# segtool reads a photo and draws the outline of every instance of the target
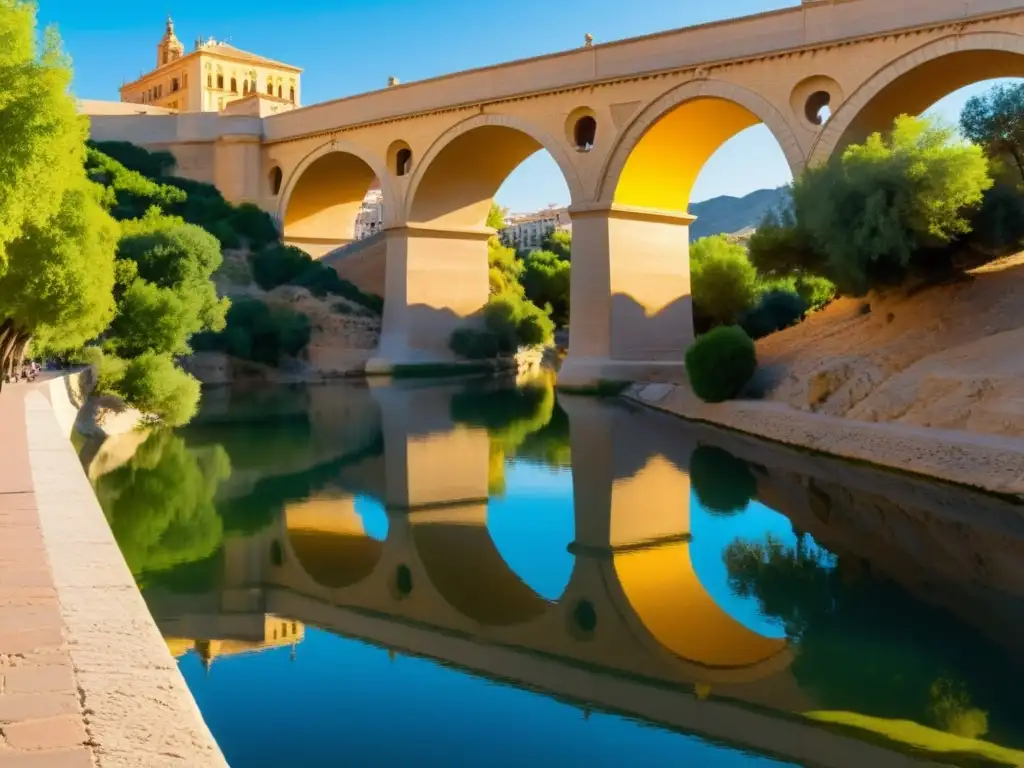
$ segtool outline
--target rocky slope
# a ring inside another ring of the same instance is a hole
[[[865,299],[841,299],[794,327],[758,341],[759,374],[754,386],[765,389],[767,398],[801,409],[866,421],[885,422],[1024,437],[1024,261],[1024,253],[982,267],[957,284],[929,288],[914,294],[871,295]]]

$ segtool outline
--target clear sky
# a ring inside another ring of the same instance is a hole
[[[75,65],[75,90],[78,97],[117,100],[119,86],[152,68],[167,12],[174,17],[178,36],[190,51],[196,36],[214,37],[255,53],[303,67],[303,103],[308,104],[381,88],[391,74],[406,82],[466,69],[578,47],[588,31],[601,42],[795,5],[799,0],[599,0],[556,2],[549,0],[516,0],[496,5],[473,0],[248,0],[242,3],[201,0],[102,0],[93,4],[79,0],[39,0],[41,23],[56,23]],[[761,188],[779,186],[792,178],[780,149],[765,127],[754,127],[736,137],[715,154],[699,178],[692,198],[697,201],[724,194],[742,195]],[[498,193],[498,201],[519,212],[568,201],[568,191],[551,157],[540,152],[520,166]],[[953,121],[973,87],[941,101],[936,110]]]

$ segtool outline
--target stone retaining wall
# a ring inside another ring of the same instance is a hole
[[[73,422],[75,375],[34,384],[7,386],[0,395],[0,418],[4,439],[0,472],[0,765],[98,766],[102,768],[226,767],[226,762],[207,727],[133,579],[68,437]],[[2,543],[18,544],[9,553]]]

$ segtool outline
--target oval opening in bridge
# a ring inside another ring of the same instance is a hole
[[[277,196],[280,192],[283,180],[283,173],[280,167],[275,167],[270,172],[269,178],[271,191],[272,195]]]
[[[825,91],[816,91],[808,97],[805,107],[805,115],[808,121],[815,125],[824,125],[831,115],[831,107],[830,109],[831,95]]]
[[[585,152],[592,150],[596,141],[597,123],[595,118],[591,115],[584,115],[577,120],[575,124],[573,133],[575,146],[578,151]]]

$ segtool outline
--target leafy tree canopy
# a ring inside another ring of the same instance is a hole
[[[994,160],[1009,160],[1018,176],[1018,181],[1024,182],[1024,83],[996,85],[987,93],[969,98],[960,116],[960,127],[963,134],[968,140],[984,148],[987,155]]]

